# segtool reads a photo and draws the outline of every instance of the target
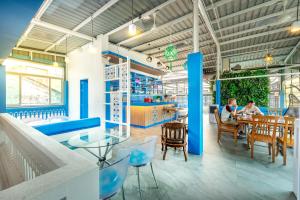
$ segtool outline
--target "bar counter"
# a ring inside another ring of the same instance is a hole
[[[143,128],[147,128],[160,124],[170,121],[175,119],[175,113],[173,112],[169,112],[164,108],[169,107],[173,107],[174,103],[165,102],[157,103],[144,103],[140,102],[142,103],[132,103],[131,106],[131,125],[135,127]]]

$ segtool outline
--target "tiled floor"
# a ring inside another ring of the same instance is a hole
[[[229,200],[233,199],[240,200],[292,200],[296,199],[291,192],[292,190],[292,151],[289,152],[287,166],[282,166],[282,156],[277,156],[275,165],[272,163],[267,148],[260,146],[255,146],[255,160],[250,160],[250,152],[246,149],[244,140],[239,140],[238,146],[234,146],[230,136],[223,136],[221,145],[217,144],[216,139],[216,126],[208,123],[208,115],[205,115],[205,126],[204,130],[205,134],[205,150],[203,156],[189,155],[188,162],[184,162],[184,158],[181,151],[169,150],[165,161],[162,160],[162,153],[158,144],[155,159],[153,162],[157,180],[160,188],[156,190],[149,165],[141,169],[141,180],[143,191],[142,195],[144,200],[156,200],[154,199],[173,200]],[[134,168],[130,168],[128,177],[125,184],[125,188],[126,198],[132,200],[140,198],[137,192],[137,179]],[[132,134],[133,138],[143,138],[149,135],[160,135],[161,131],[159,126],[144,130],[142,129],[132,128]],[[119,194],[111,199],[121,199],[121,195]]]

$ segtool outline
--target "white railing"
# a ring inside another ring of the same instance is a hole
[[[0,114],[0,200],[17,199],[21,199],[25,200],[34,199],[72,199],[77,200],[86,199],[97,200],[99,195],[98,169],[96,164],[85,159],[78,154],[72,151],[45,135],[30,127],[8,114]],[[83,192],[76,190],[76,188],[81,188]]]

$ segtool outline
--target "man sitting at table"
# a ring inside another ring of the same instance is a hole
[[[252,100],[250,100],[246,106],[241,110],[237,113],[243,113],[251,115],[264,115],[263,111],[262,113],[261,111],[256,105],[255,107],[255,102]]]
[[[233,120],[237,113],[237,104],[236,99],[232,98],[230,98],[229,100],[228,98],[228,103],[227,105],[223,107],[221,114],[221,121],[225,123],[235,123],[237,122]]]

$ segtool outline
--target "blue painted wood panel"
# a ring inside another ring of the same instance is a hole
[[[88,80],[86,79],[84,80],[80,80],[80,119],[87,118],[88,118]]]

